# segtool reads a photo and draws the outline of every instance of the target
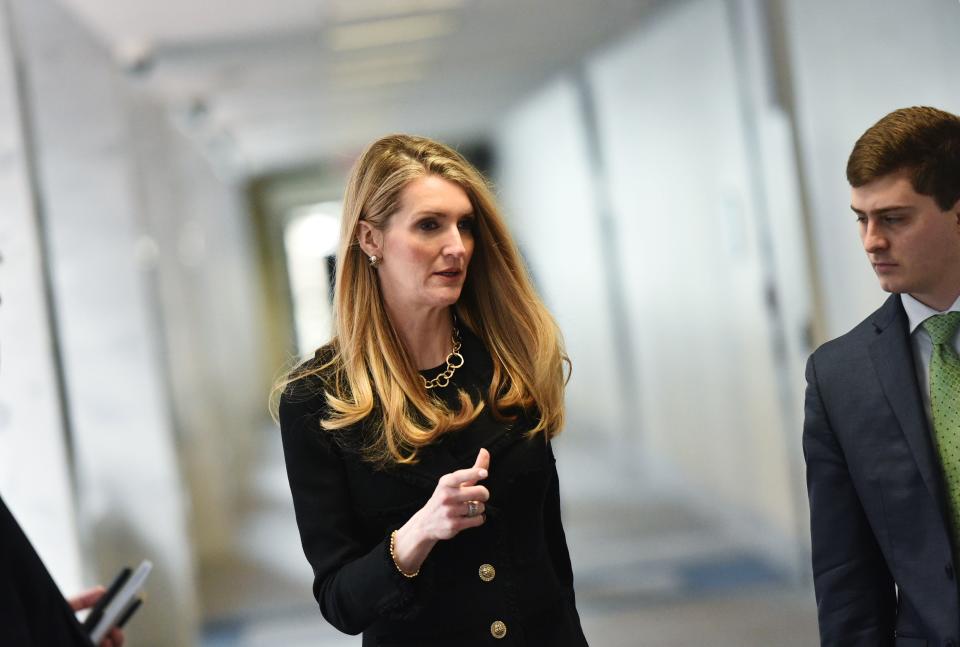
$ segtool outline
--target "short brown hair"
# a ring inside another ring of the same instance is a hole
[[[949,210],[960,198],[960,117],[932,107],[908,107],[891,112],[868,129],[856,142],[848,160],[846,172],[850,186],[859,187],[894,172],[908,170],[913,188],[919,194],[931,196],[942,210]]]

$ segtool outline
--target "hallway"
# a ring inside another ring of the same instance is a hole
[[[541,298],[560,329],[574,369],[566,386],[566,431],[555,443],[579,613],[591,645],[765,647],[817,645],[816,606],[811,587],[809,513],[802,442],[806,361],[815,348],[847,332],[887,298],[863,252],[844,171],[854,142],[883,114],[904,106],[932,105],[960,115],[960,93],[950,61],[960,59],[960,2],[935,0],[878,4],[869,0],[594,0],[280,0],[270,3],[223,0],[7,0],[0,11],[0,124],[4,125],[0,238],[0,491],[64,593],[108,582],[122,566],[152,560],[149,599],[129,627],[129,647],[360,645],[326,625],[311,595],[311,572],[300,545],[278,438],[265,399],[284,368],[331,338],[337,262],[352,259],[351,201],[343,203],[349,170],[369,144],[388,133],[418,134],[450,145],[482,173]],[[471,288],[487,284],[471,269]]]
[[[700,643],[720,647],[800,647],[816,643],[815,608],[812,591],[791,583],[789,577],[771,567],[752,550],[694,511],[690,505],[651,493],[638,501],[616,496],[617,472],[584,450],[566,446],[562,435],[556,446],[564,496],[565,524],[576,575],[578,606],[586,634],[592,645],[603,647],[686,647]],[[200,574],[206,616],[203,647],[265,647],[273,645],[327,647],[359,645],[359,638],[341,635],[325,623],[312,599],[310,571],[299,546],[278,439],[273,429],[264,436],[261,465],[243,529],[238,534],[233,557]]]

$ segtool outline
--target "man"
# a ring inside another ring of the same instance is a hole
[[[96,587],[66,601],[3,501],[0,498],[0,645],[22,647],[66,647],[71,646],[92,647],[92,643],[73,614],[77,611],[92,607],[104,593],[103,587]],[[99,647],[123,647],[125,634],[114,627],[102,641]]]
[[[813,570],[822,646],[960,646],[960,610],[954,554],[960,546],[960,363],[957,331],[960,315],[960,117],[925,107],[895,110],[865,132],[856,143],[848,161],[847,174],[862,244],[883,290],[892,293],[883,306],[847,334],[818,348],[808,362],[803,440],[811,514]]]

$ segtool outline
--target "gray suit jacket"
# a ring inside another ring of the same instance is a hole
[[[882,307],[847,334],[818,348],[808,360],[803,442],[811,516],[813,570],[822,645],[842,647],[895,645],[901,647],[960,646],[960,605],[946,512],[946,502],[939,464],[921,399],[910,343],[907,318],[898,295],[892,295]]]

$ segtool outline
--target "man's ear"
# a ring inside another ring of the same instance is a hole
[[[360,247],[366,256],[376,256],[382,258],[383,254],[382,252],[383,238],[382,232],[365,220],[359,220],[358,227],[357,240]]]

